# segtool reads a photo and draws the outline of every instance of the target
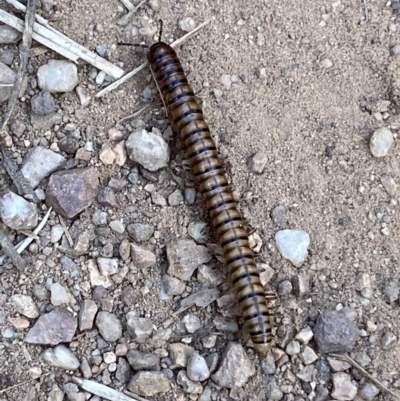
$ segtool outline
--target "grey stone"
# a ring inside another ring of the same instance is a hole
[[[97,200],[99,204],[103,206],[117,208],[117,209],[121,207],[119,200],[115,193],[111,188],[106,187],[100,189]]]
[[[75,334],[77,327],[77,319],[72,317],[61,309],[53,309],[52,311],[44,315],[40,316],[34,326],[30,329],[25,338],[25,342],[35,344],[41,344],[56,345],[63,342],[70,342]]]
[[[303,297],[304,295],[308,293],[309,289],[309,287],[308,283],[305,278],[301,275],[296,275],[291,278],[291,281],[293,288],[294,293],[297,298]]]
[[[313,349],[308,346],[305,346],[303,350],[301,351],[299,356],[305,365],[308,365],[316,361],[318,358],[317,354],[315,353]]]
[[[288,280],[282,280],[278,285],[277,291],[280,296],[284,296],[289,295],[292,291],[293,287],[291,282]]]
[[[182,192],[180,189],[176,189],[174,192],[169,195],[168,200],[168,204],[171,206],[177,206],[183,203],[184,200]]]
[[[0,49],[0,62],[1,62],[9,66],[13,63],[14,57],[14,51],[11,49]]]
[[[33,114],[32,112],[31,119],[31,123],[33,127],[34,128],[40,130],[47,130],[51,129],[54,125],[59,124],[62,122],[62,117],[59,113],[54,113],[46,115],[41,115]]]
[[[202,324],[198,316],[197,316],[193,314],[188,314],[183,317],[182,322],[185,327],[186,331],[189,333],[194,333],[198,330],[202,328]]]
[[[332,375],[333,389],[331,393],[332,398],[341,401],[353,400],[357,394],[357,387],[351,383],[351,377],[345,373],[339,372]]]
[[[207,380],[210,376],[210,372],[205,359],[196,351],[189,359],[187,365],[187,375],[190,380],[197,381],[202,381]]]
[[[383,292],[386,302],[391,303],[392,303],[399,299],[399,287],[396,282],[391,281],[391,282],[386,283],[384,287]]]
[[[74,370],[78,369],[80,365],[79,361],[73,353],[64,345],[58,345],[52,349],[51,348],[47,349],[42,353],[41,358],[51,366],[67,370]]]
[[[127,229],[129,234],[136,242],[140,242],[147,241],[150,239],[154,232],[154,227],[151,226],[147,224],[137,223],[132,223],[127,226]]]
[[[128,360],[131,367],[135,370],[160,370],[160,358],[154,354],[147,352],[143,352],[136,350],[130,350],[126,356]]]
[[[79,140],[71,135],[67,135],[61,139],[58,143],[58,147],[63,151],[69,154],[75,154],[79,147]]]
[[[255,374],[255,369],[247,355],[241,344],[232,342],[230,342],[225,349],[220,366],[215,374],[212,375],[212,380],[216,382],[219,386],[227,388],[233,388],[242,387],[247,382],[249,378]]]
[[[168,270],[168,274],[185,281],[189,280],[197,267],[202,264],[209,262],[212,257],[208,249],[204,246],[198,245],[192,240],[174,240],[167,244],[167,257],[169,265]]]
[[[59,154],[41,146],[37,146],[28,151],[22,164],[21,172],[33,188],[36,188],[42,180],[62,167],[65,163],[65,158]]]
[[[286,212],[286,207],[283,205],[278,205],[274,207],[271,212],[271,217],[274,224],[275,225],[279,227],[283,222]]]
[[[300,344],[295,340],[291,340],[293,341],[290,341],[286,348],[286,352],[288,355],[292,355],[299,354],[300,352]]]
[[[235,333],[239,331],[239,327],[236,321],[234,320],[226,320],[220,316],[218,315],[214,318],[213,322],[216,328],[219,332],[224,332]]]
[[[128,384],[131,379],[133,375],[133,371],[129,364],[126,360],[125,358],[118,358],[117,370],[115,375],[116,377],[121,383]]]
[[[359,336],[359,331],[352,322],[347,319],[343,314],[335,311],[324,311],[318,318],[314,331],[314,335],[318,348],[319,352],[325,353],[338,352],[348,352],[352,351]]]
[[[59,283],[54,283],[50,285],[51,299],[51,303],[55,306],[59,306],[65,304],[76,303],[74,302],[74,298],[72,302],[72,294],[63,286]]]
[[[127,328],[128,332],[134,341],[140,343],[145,343],[148,338],[151,334],[153,330],[153,326],[151,320],[146,318],[137,317],[134,312],[128,312],[126,316],[127,320]]]
[[[10,127],[13,135],[14,135],[18,138],[21,138],[26,129],[26,125],[25,125],[24,121],[23,121],[19,119],[15,119],[11,121]]]
[[[166,392],[170,389],[170,383],[166,376],[162,372],[150,371],[143,371],[139,372],[133,376],[128,386],[128,390],[136,394],[143,396],[147,396],[151,397],[157,394],[162,394]]]
[[[0,44],[12,44],[16,43],[21,39],[22,35],[19,31],[12,27],[1,23],[0,28]]]
[[[27,201],[22,197],[9,190],[6,190],[0,194],[0,217],[5,225],[14,230],[29,230],[36,227],[38,220],[38,210],[36,205]]]
[[[97,262],[100,272],[103,276],[110,276],[116,274],[118,271],[118,259],[116,258],[112,258],[98,257]]]
[[[146,249],[135,244],[131,244],[131,255],[132,261],[137,268],[142,269],[146,269],[155,265],[156,263],[156,258],[155,254],[147,249]]]
[[[268,161],[268,158],[264,151],[259,151],[251,158],[250,167],[251,171],[258,174],[262,174],[266,165]]]
[[[361,387],[358,392],[358,397],[365,401],[373,401],[374,398],[378,395],[380,391],[378,387],[371,383],[367,382],[365,382]]]
[[[178,279],[174,277],[168,275],[164,275],[162,281],[163,279],[164,289],[166,294],[171,295],[180,295],[184,292],[186,287],[185,283]]]
[[[39,115],[45,115],[53,113],[56,111],[56,104],[52,96],[49,92],[45,91],[41,91],[40,93],[36,95],[31,98],[31,104],[32,112]]]
[[[278,401],[282,399],[283,397],[283,393],[279,388],[277,385],[275,380],[272,380],[271,382],[266,385],[266,394],[268,398],[268,400],[274,401]]]
[[[202,386],[199,382],[195,382],[189,379],[185,371],[182,370],[178,373],[177,378],[177,383],[181,385],[185,391],[186,392],[192,394],[201,394],[203,390]]]
[[[92,329],[95,316],[98,310],[97,304],[92,300],[88,299],[86,299],[82,301],[80,310],[78,315],[79,329],[82,331],[86,330],[90,330]]]
[[[97,315],[95,322],[97,328],[104,339],[104,340],[112,342],[116,341],[122,337],[122,326],[120,321],[114,314],[104,311],[100,311]]]
[[[83,107],[87,107],[90,104],[91,98],[89,91],[84,87],[80,85],[78,85],[75,89],[77,95],[80,102]]]
[[[17,312],[29,318],[34,319],[38,317],[39,316],[39,312],[38,308],[30,296],[28,296],[20,294],[16,294],[12,296],[11,296],[9,300],[9,301],[13,307],[14,307]]]
[[[382,336],[381,342],[382,348],[382,349],[386,350],[394,348],[397,344],[397,338],[393,332],[389,331]]]
[[[191,347],[185,344],[181,343],[171,343],[173,344],[169,344],[169,352],[171,360],[171,369],[181,368],[185,368],[187,365],[188,360],[193,353],[194,353],[194,349]]]
[[[140,164],[145,168],[151,171],[156,171],[166,166],[169,159],[169,149],[167,144],[162,137],[151,132],[148,132],[142,128],[138,128],[129,136],[126,142],[127,153],[130,159]]]
[[[69,61],[63,60],[49,60],[48,63],[40,67],[37,74],[38,78],[38,84],[41,89],[51,93],[64,92],[71,92],[79,82],[76,64]]]

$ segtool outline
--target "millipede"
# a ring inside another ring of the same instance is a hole
[[[253,252],[249,245],[248,235],[228,182],[222,161],[219,157],[215,143],[211,135],[209,127],[204,118],[202,109],[185,74],[176,52],[172,47],[161,41],[161,31],[159,41],[151,46],[147,55],[150,67],[168,111],[171,122],[181,136],[196,184],[203,198],[222,247],[230,278],[236,291],[245,326],[256,350],[262,357],[266,356],[270,348],[272,337],[272,317],[267,304],[265,294],[255,262]]]

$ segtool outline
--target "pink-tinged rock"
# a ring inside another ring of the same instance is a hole
[[[21,330],[25,329],[29,327],[29,322],[27,319],[20,317],[14,317],[16,318],[11,318],[9,319],[13,326],[17,329]]]
[[[46,201],[47,205],[53,207],[56,212],[66,218],[72,218],[91,205],[96,197],[99,183],[98,174],[94,168],[89,167],[58,172],[51,175],[48,185],[46,195]]]
[[[135,244],[131,244],[131,257],[134,264],[134,265],[140,269],[145,269],[152,266],[156,264],[156,255],[150,251]]]
[[[60,343],[71,342],[76,331],[78,323],[76,318],[71,317],[68,313],[61,309],[54,309],[49,313],[41,316],[35,324],[29,331],[25,339],[26,342],[34,344],[43,344],[56,345]]]

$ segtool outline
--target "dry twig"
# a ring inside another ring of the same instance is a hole
[[[3,260],[8,256],[16,267],[22,271],[26,268],[24,262],[17,251],[16,251],[12,242],[8,236],[2,224],[0,222],[0,243],[2,247],[3,251],[5,255],[4,256],[0,256],[0,264],[1,266]]]
[[[133,118],[139,115],[140,114],[149,107],[149,105],[145,105],[145,106],[135,112],[134,113],[119,120],[118,123],[120,123],[127,120],[131,118]]]
[[[383,391],[386,392],[394,397],[395,399],[400,400],[399,396],[392,391],[375,378],[369,373],[360,365],[352,358],[346,354],[334,354],[332,353],[328,355],[330,355],[336,358],[344,360],[351,364],[351,365],[357,369],[372,382]]]
[[[66,225],[64,220],[61,215],[59,215],[59,219],[62,226],[65,234],[70,246],[73,247],[74,245],[72,238]]]
[[[15,247],[16,251],[19,255],[22,251],[26,249],[27,246],[33,241],[33,237],[27,237],[16,245]],[[45,215],[42,220],[33,232],[35,236],[39,233],[46,223],[50,215],[52,208],[49,208],[49,209]],[[7,255],[0,256],[0,265],[2,264],[6,256],[10,256],[6,254]],[[14,248],[14,245],[10,242],[12,247]],[[1,229],[1,224],[0,227]]]
[[[35,0],[29,0],[27,6],[27,10],[24,30],[22,31],[23,35],[21,48],[20,55],[20,66],[16,76],[13,89],[12,94],[8,103],[7,108],[2,120],[0,128],[0,141],[3,141],[6,134],[4,129],[8,122],[11,116],[19,95],[29,56],[30,47],[31,47],[33,29],[35,10]]]
[[[39,23],[34,23],[33,30],[33,39],[76,63],[79,58],[91,64],[116,79],[124,75],[125,71],[118,67],[61,33],[49,25],[48,21],[39,15],[35,15],[36,19]],[[24,28],[23,21],[0,9],[0,20],[9,25],[22,32]],[[26,10],[25,6],[20,3],[16,0],[5,0],[19,10],[25,12]]]
[[[142,70],[148,65],[148,61],[136,68],[132,71],[128,73],[120,79],[114,82],[96,94],[95,97],[100,97],[109,92],[119,87],[123,83]],[[191,36],[196,33],[211,21],[207,20],[201,24],[193,30],[184,35],[171,44],[172,47],[177,47],[183,43]]]
[[[129,397],[121,392],[104,385],[91,380],[83,379],[76,377],[72,377],[73,381],[79,385],[83,389],[91,393],[108,400],[113,401],[150,401],[148,400],[133,394]]]
[[[137,11],[146,1],[147,0],[142,0],[137,6],[132,9],[126,14],[117,21],[117,24],[121,26],[126,26],[130,21],[132,17]]]
[[[17,388],[23,385],[44,377],[51,374],[51,372],[47,373],[46,373],[38,377],[32,378],[7,388],[0,390],[0,394],[6,393],[15,388]]]

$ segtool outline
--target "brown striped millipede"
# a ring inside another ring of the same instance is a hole
[[[236,289],[245,325],[255,348],[262,357],[266,356],[270,348],[272,337],[271,313],[268,308],[266,299],[254,258],[253,252],[249,246],[248,235],[235,202],[221,161],[218,155],[215,143],[211,136],[209,128],[203,116],[202,110],[186,77],[178,57],[174,49],[160,40],[151,46],[147,56],[150,66],[167,108],[172,123],[180,133],[197,185],[204,199],[215,230],[218,234],[232,283]]]

